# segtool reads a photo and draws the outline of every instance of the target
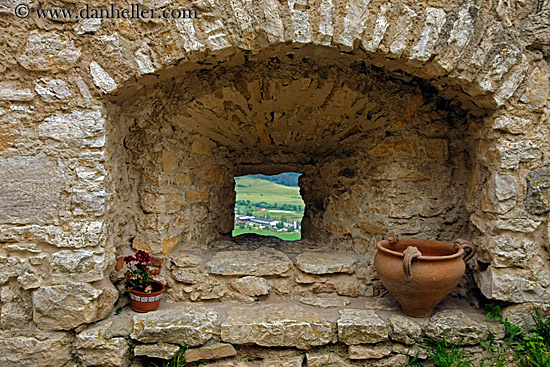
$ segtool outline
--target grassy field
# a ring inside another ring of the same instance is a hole
[[[300,195],[298,186],[287,186],[263,179],[246,176],[235,178],[236,203],[235,207],[238,214],[251,215],[257,217],[285,221],[283,222],[301,221],[305,205]],[[272,231],[266,229],[250,228],[244,228],[234,227],[233,236],[244,233],[254,233],[264,235],[271,235],[276,236],[284,240],[299,240],[301,235],[299,232],[288,233]]]
[[[235,178],[236,181],[235,190],[237,194],[237,200],[248,200],[252,203],[266,202],[269,203],[283,203],[304,206],[304,203],[299,192],[299,186],[286,186],[265,180],[244,176]]]
[[[261,235],[269,235],[278,237],[284,240],[291,241],[298,240],[302,237],[300,233],[279,233],[271,231],[257,230],[251,230],[245,229],[235,228],[232,233],[233,236],[237,236],[244,233],[253,233]]]

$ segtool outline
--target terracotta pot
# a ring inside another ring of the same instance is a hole
[[[130,299],[130,304],[133,311],[140,312],[147,312],[152,311],[157,309],[160,303],[161,295],[165,289],[165,285],[159,281],[154,280],[153,282],[157,285],[153,287],[158,289],[160,286],[160,290],[154,292],[148,293],[131,290],[129,295]]]
[[[466,262],[474,255],[475,249],[474,245],[467,241],[459,239],[455,240],[453,244],[438,241],[415,239],[401,239],[395,234],[387,235],[386,240],[378,242],[377,246],[378,250],[375,257],[374,264],[380,280],[390,293],[400,304],[404,314],[414,317],[426,317],[430,316],[434,308],[458,283],[464,274]]]

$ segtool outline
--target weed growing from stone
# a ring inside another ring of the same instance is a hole
[[[505,342],[508,347],[513,353],[513,360],[522,367],[550,367],[550,315],[544,317],[539,309],[535,308],[531,316],[534,322],[534,328],[527,329],[523,329],[516,325],[514,325],[506,318],[501,315],[499,306],[485,305],[488,312],[487,317],[498,321],[504,325],[505,329]],[[502,366],[493,363],[492,366]]]

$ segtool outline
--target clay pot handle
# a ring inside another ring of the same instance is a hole
[[[403,253],[403,269],[405,276],[405,281],[408,282],[412,279],[412,270],[411,268],[412,264],[412,260],[422,255],[418,248],[414,246],[408,246]]]
[[[468,241],[461,239],[456,239],[454,242],[454,249],[457,250],[460,248],[464,249],[465,254],[466,254],[463,258],[464,262],[466,262],[471,259],[474,255],[476,251],[476,249],[475,245]]]
[[[398,234],[394,232],[391,232],[387,234],[385,239],[389,244],[390,245],[395,245],[399,240],[399,236]]]

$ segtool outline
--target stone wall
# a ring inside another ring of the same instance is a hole
[[[548,93],[549,7],[546,1],[503,2],[497,1],[294,1],[203,0],[191,2],[142,2],[145,7],[194,7],[199,13],[199,19],[39,19],[35,12],[25,19],[15,17],[16,1],[0,3],[0,75],[0,235],[0,317],[2,362],[14,362],[25,349],[27,365],[71,365],[75,354],[74,328],[106,318],[119,296],[114,259],[139,247],[175,260],[184,254],[215,256],[214,244],[226,241],[232,225],[234,175],[294,171],[305,173],[300,183],[306,206],[302,246],[363,257],[362,276],[376,282],[371,263],[375,241],[391,228],[405,235],[450,240],[460,235],[477,243],[479,251],[470,272],[484,298],[514,303],[543,302],[550,296],[549,145]],[[169,299],[191,301],[191,292],[179,293],[187,284],[178,280],[171,261],[166,261],[161,276],[174,287]],[[47,5],[30,1],[32,10]],[[92,2],[89,6],[106,7],[104,2]],[[76,1],[71,7],[82,8],[86,4]]]

